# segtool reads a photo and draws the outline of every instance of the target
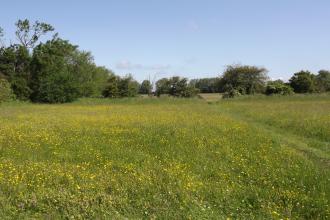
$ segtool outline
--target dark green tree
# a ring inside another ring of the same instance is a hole
[[[141,84],[139,91],[140,94],[146,94],[150,95],[152,91],[152,86],[150,81],[148,80],[144,80]]]
[[[233,89],[238,91],[242,94],[249,94],[262,93],[265,88],[267,78],[267,71],[265,68],[261,68],[254,66],[231,65],[232,66],[228,66],[221,79],[219,85],[222,87],[219,89],[225,92]]]
[[[194,79],[190,81],[190,85],[191,85],[200,90],[201,93],[215,93],[219,92],[219,78],[203,78],[199,79]]]
[[[161,79],[156,82],[156,95],[159,96],[162,94],[168,94],[175,97],[192,97],[198,94],[200,90],[196,88],[192,85],[188,84],[188,80],[187,78],[183,78],[176,76],[175,76],[168,79],[166,78]]]
[[[20,44],[14,44],[7,47],[0,45],[0,76],[9,82],[14,93],[18,99],[23,100],[31,99],[32,101],[53,103],[62,102],[69,102],[79,97],[97,97],[101,96],[107,84],[107,81],[112,72],[105,68],[96,66],[92,55],[88,52],[78,50],[78,47],[71,44],[67,41],[60,39],[56,33],[52,39],[44,43],[40,43],[40,38],[55,29],[49,24],[37,21],[32,24],[26,19],[24,20],[19,20],[16,24],[17,29],[15,33]],[[130,79],[124,95],[132,95],[133,88],[135,84],[132,78]],[[4,32],[0,28],[0,38]],[[124,85],[125,81],[117,86]]]
[[[1,74],[8,80],[15,95],[17,99],[24,100],[29,100],[32,91],[30,87],[31,73],[30,69],[31,57],[30,53],[29,48],[33,48],[38,41],[42,35],[54,30],[52,26],[48,24],[41,22],[37,21],[31,26],[29,20],[25,19],[26,20],[19,20],[16,24],[17,29],[15,33],[20,44],[13,44],[8,47],[2,46],[0,50],[0,70]],[[0,37],[3,36],[3,32],[1,28]]]
[[[169,79],[165,78],[163,78],[159,80],[156,83],[156,92],[155,92],[157,96],[159,96],[163,94],[169,94],[170,88],[170,83]]]
[[[170,85],[169,94],[173,96],[182,96],[182,95],[186,88],[188,83],[188,79],[186,78],[181,78],[177,76],[175,76],[169,79]]]
[[[315,77],[311,72],[307,71],[301,71],[294,74],[289,81],[290,85],[296,93],[309,93],[314,91],[315,89]]]
[[[106,84],[104,89],[102,93],[103,96],[107,98],[116,98],[120,96],[118,87],[118,83],[120,79],[119,77],[114,74],[110,74],[110,76],[109,76]]]
[[[137,95],[139,90],[139,83],[135,80],[133,78],[131,74],[128,74],[128,75],[120,79],[118,83],[118,88],[120,97],[133,97]]]
[[[330,91],[330,71],[325,70],[321,70],[321,72],[320,70],[317,76],[316,74],[315,80],[316,84],[316,88],[318,92],[326,92]]]
[[[28,100],[31,94],[31,90],[29,84],[31,78],[30,65],[31,60],[31,56],[27,48],[20,45],[12,45],[8,47],[4,47],[0,48],[0,72],[9,82],[17,99],[22,100]]]
[[[38,45],[33,51],[33,56],[31,64],[32,75],[31,86],[33,92],[31,96],[32,101],[38,102],[57,103],[71,102],[72,101],[79,97],[79,77],[72,70],[72,64],[76,53],[77,47],[64,40],[55,37],[54,39]]]
[[[135,80],[133,78],[130,74],[122,78],[111,73],[106,84],[105,88],[102,93],[104,97],[112,98],[125,97],[133,97],[137,95],[140,87],[139,83]]]

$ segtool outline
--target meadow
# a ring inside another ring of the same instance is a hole
[[[201,99],[148,98],[118,99],[83,99],[74,103],[53,105],[21,103],[8,103],[0,105],[0,219],[56,219],[60,218],[73,219],[139,219],[143,218],[180,219],[330,219],[330,95],[306,95],[286,97],[258,97],[223,100],[212,97],[212,101]]]

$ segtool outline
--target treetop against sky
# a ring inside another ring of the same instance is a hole
[[[37,0],[23,1],[3,1],[1,7],[5,10],[0,14],[1,26],[5,32],[6,40],[15,39],[14,24],[19,18],[43,21],[53,25],[63,38],[68,39],[74,44],[79,45],[83,50],[92,51],[97,65],[103,65],[122,75],[132,73],[140,81],[156,74],[161,78],[173,75],[179,75],[191,78],[211,77],[219,74],[225,69],[225,65],[236,63],[263,66],[270,70],[269,77],[288,79],[292,73],[304,69],[316,72],[321,69],[330,69],[328,58],[328,52],[330,48],[330,15],[328,11],[330,7],[330,2],[326,0],[313,1],[301,0],[291,0],[263,1],[259,0],[217,1],[213,0],[193,1],[184,0],[176,1],[172,0],[110,1],[97,0],[92,2],[70,1],[41,1]]]

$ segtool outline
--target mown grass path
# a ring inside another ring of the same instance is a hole
[[[326,167],[324,168],[330,168],[330,142],[320,140],[316,138],[305,137],[302,135],[298,135],[286,130],[281,129],[271,125],[261,122],[257,122],[252,119],[238,113],[232,113],[234,112],[228,113],[228,112],[224,114],[226,114],[233,118],[237,119],[239,121],[248,123],[251,126],[261,129],[271,137],[276,139],[283,144],[284,144],[291,148],[295,149],[299,152],[303,153],[315,162]]]

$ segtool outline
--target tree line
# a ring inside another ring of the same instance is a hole
[[[54,29],[51,25],[37,21],[32,23],[28,20],[19,20],[16,24],[16,33],[17,43],[13,43],[8,46],[3,42],[0,48],[0,78],[2,84],[9,84],[11,89],[12,94],[16,99],[23,100],[30,100],[34,102],[45,102],[52,103],[69,102],[74,100],[79,97],[85,97],[100,96],[109,75],[114,74],[104,67],[100,67],[95,64],[91,53],[79,50],[78,46],[72,44],[68,41],[60,38],[57,33],[53,34],[51,38],[45,42],[40,41],[41,37],[54,33]],[[1,30],[1,36],[3,36],[3,31]]]
[[[288,83],[280,80],[269,81],[266,69],[253,66],[232,65],[227,67],[224,73],[219,77],[189,80],[183,77],[177,77],[163,78],[157,81],[154,86],[149,80],[144,80],[141,84],[135,80],[131,74],[123,77],[116,75],[110,70],[102,66],[97,66],[91,53],[79,49],[79,47],[59,37],[52,25],[37,21],[33,23],[26,19],[15,22],[16,30],[16,41],[7,46],[3,39],[4,30],[0,27],[0,101],[16,98],[17,100],[48,103],[59,103],[70,102],[82,97],[101,97],[110,98],[133,97],[139,94],[146,94],[159,96],[165,94],[177,97],[192,97],[200,93],[224,93],[224,97],[233,97],[239,95],[262,93],[269,95],[274,94],[288,95],[294,92],[298,93],[323,92],[330,91],[330,72],[322,69],[317,75],[307,71],[302,71],[294,74]],[[42,41],[42,37],[47,37],[47,41]]]
[[[309,71],[305,71],[303,70],[293,74],[289,81],[285,82],[281,80],[269,80],[267,73],[267,69],[254,66],[234,65],[229,65],[220,77],[212,78],[197,79],[191,80],[192,84],[203,93],[224,93],[224,97],[232,97],[240,95],[250,95],[259,93],[269,95],[277,94],[278,95],[289,95],[295,93],[315,93],[330,92],[330,71],[324,70],[320,70],[318,74],[314,74]]]

